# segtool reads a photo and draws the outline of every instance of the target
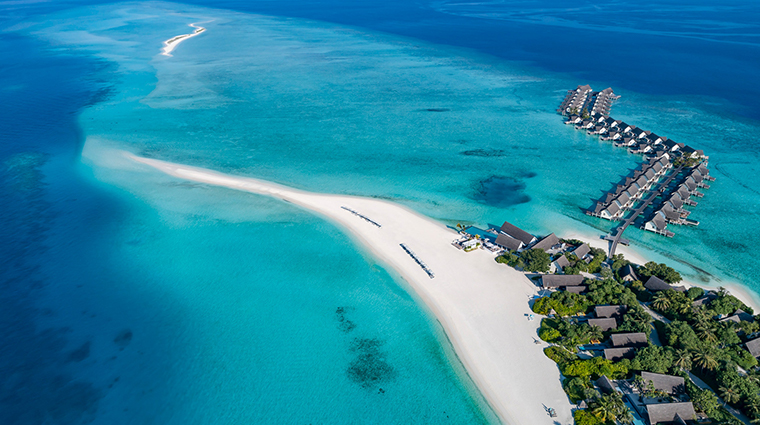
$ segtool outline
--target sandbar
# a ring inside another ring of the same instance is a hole
[[[452,246],[451,242],[459,236],[454,230],[397,204],[382,200],[361,197],[312,193],[261,180],[229,175],[209,170],[125,154],[131,159],[178,178],[274,197],[321,215],[345,229],[380,260],[397,271],[440,322],[467,372],[490,405],[502,421],[510,425],[543,425],[572,424],[572,406],[563,390],[558,367],[541,351],[548,345],[535,343],[540,320],[528,320],[530,299],[537,295],[537,287],[522,273],[494,262],[494,255],[481,249],[466,253]],[[414,253],[435,275],[433,279],[401,245]],[[355,211],[377,223],[380,227],[347,210]],[[546,408],[555,408],[557,417],[550,417]]]

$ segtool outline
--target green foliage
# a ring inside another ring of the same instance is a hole
[[[573,378],[568,378],[563,381],[563,388],[572,402],[577,404],[581,401],[596,398],[600,396],[599,392],[593,389],[589,380],[575,377]]]
[[[663,341],[672,347],[681,348],[689,350],[695,350],[700,345],[701,341],[696,334],[693,328],[687,323],[683,321],[674,321],[669,324],[665,325],[666,331],[664,335],[660,335]]]
[[[738,299],[721,291],[718,297],[709,303],[708,308],[718,314],[733,314],[738,308],[750,314],[754,313],[753,309],[747,306]]]
[[[651,276],[655,276],[671,284],[680,282],[682,279],[680,273],[663,263],[658,264],[654,262],[648,262],[637,270],[639,276],[645,281]]]
[[[632,291],[621,284],[610,278],[610,279],[591,281],[588,287],[588,291],[586,296],[591,303],[595,305],[611,304],[612,305],[620,304],[629,306],[638,305],[636,298]]]
[[[672,349],[652,345],[644,348],[637,351],[634,358],[630,363],[630,369],[632,370],[647,371],[657,373],[665,374],[670,370],[673,365],[673,354]]]
[[[697,287],[696,286],[689,288],[687,291],[687,295],[689,299],[694,300],[695,300],[703,296],[705,292],[701,287]]]
[[[554,342],[562,337],[561,333],[557,329],[550,327],[542,326],[539,330],[539,338],[547,342]]]
[[[601,425],[606,423],[600,420],[593,414],[588,410],[584,409],[580,409],[573,412],[574,424],[577,425]]]
[[[605,395],[592,401],[590,404],[590,410],[596,418],[610,424],[618,423],[629,424],[633,422],[633,416],[631,412],[627,407],[624,402],[621,394],[617,392],[613,392],[613,393]]]
[[[694,389],[689,391],[689,396],[696,410],[703,412],[709,416],[712,416],[717,411],[720,406],[716,395],[712,391],[705,389],[700,389],[694,386]]]
[[[549,297],[542,297],[534,302],[532,309],[536,314],[547,315],[553,309],[558,316],[568,316],[580,313],[585,313],[591,305],[585,296],[566,291],[557,291],[552,293]]]
[[[613,256],[613,262],[611,267],[614,272],[618,273],[620,269],[629,264],[630,264],[630,261],[626,260],[623,255],[624,254],[617,254]]]
[[[652,320],[651,316],[638,304],[629,305],[628,311],[623,315],[622,322],[617,328],[617,332],[642,332],[649,336],[652,330],[651,324]]]
[[[543,350],[545,355],[556,363],[561,367],[562,365],[567,364],[579,358],[574,354],[563,348],[558,346],[550,346]]]
[[[577,377],[597,379],[602,375],[606,375],[611,379],[623,379],[628,373],[627,362],[613,362],[600,357],[593,358],[584,360],[578,359],[560,366],[563,374],[568,377]]]
[[[588,271],[591,273],[599,273],[601,269],[602,262],[606,259],[606,255],[605,251],[597,248],[591,248],[590,252],[593,257],[592,261],[588,265]]]
[[[509,265],[510,267],[519,268],[524,268],[524,264],[523,261],[517,253],[516,251],[510,251],[512,250],[506,252],[501,255],[496,257],[496,261],[500,263]]]
[[[525,265],[523,269],[527,271],[534,272],[545,273],[549,271],[551,262],[550,255],[541,249],[530,249],[522,252],[520,256]]]

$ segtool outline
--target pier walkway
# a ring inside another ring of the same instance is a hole
[[[378,228],[382,227],[380,224],[365,216],[352,209],[345,206],[341,206],[341,208],[353,214],[378,227]]]
[[[612,239],[612,243],[610,247],[609,258],[612,258],[615,254],[618,243],[620,243],[622,235],[626,228],[632,224],[635,220],[659,195],[662,189],[667,187],[674,178],[680,173],[683,168],[682,164],[672,172],[665,181],[659,184],[656,190],[652,190],[652,194],[623,222],[623,224],[616,229],[616,233]]]
[[[404,251],[412,257],[415,261],[428,275],[432,280],[435,276],[431,269],[416,255],[416,254],[403,243],[401,243],[400,246]]]

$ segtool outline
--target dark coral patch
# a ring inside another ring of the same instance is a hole
[[[531,199],[524,191],[526,187],[525,183],[520,180],[508,177],[492,176],[487,179],[480,181],[473,198],[479,202],[496,207],[503,208],[529,202]]]
[[[365,388],[371,388],[380,383],[391,380],[395,377],[396,373],[395,369],[387,362],[386,355],[381,349],[383,342],[377,339],[358,338],[353,341],[350,350],[356,354],[356,358],[352,361],[347,370],[348,378]]]

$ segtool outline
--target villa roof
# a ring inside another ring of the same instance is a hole
[[[534,236],[515,226],[505,221],[500,230],[504,233],[528,245],[535,240]]]
[[[596,317],[599,318],[607,318],[619,316],[623,315],[627,310],[627,306],[623,305],[599,305],[594,308]]]
[[[661,231],[666,229],[667,225],[667,224],[663,215],[656,213],[655,214],[650,221],[657,229]]]
[[[583,243],[574,250],[573,252],[579,259],[585,257],[590,251],[590,247],[585,243]]]
[[[635,352],[635,348],[631,347],[624,347],[622,348],[609,348],[604,350],[604,355],[605,359],[609,360],[614,361],[620,360],[624,358],[632,358]]]
[[[567,286],[563,287],[566,292],[570,292],[579,294],[583,292],[587,289],[587,285],[579,285],[577,286]]]
[[[545,251],[549,250],[554,246],[560,243],[559,239],[553,232],[551,234],[545,237],[535,244],[532,248],[537,249],[541,249]]]
[[[663,422],[674,422],[680,419],[682,421],[692,420],[696,419],[696,414],[692,402],[680,402],[676,403],[659,403],[646,405],[649,422],[651,424],[655,424]]]
[[[619,273],[620,277],[624,280],[632,280],[630,281],[638,280],[638,276],[637,276],[633,267],[630,263],[620,269]]]
[[[673,287],[664,281],[659,278],[655,276],[651,276],[644,285],[647,290],[654,291],[661,291],[670,289],[674,289]]]
[[[754,321],[754,317],[748,313],[747,313],[740,309],[738,309],[734,314],[718,321],[722,322],[731,321],[738,323],[741,321],[746,321],[750,322]]]
[[[616,203],[612,203],[606,207],[607,211],[612,215],[618,214],[616,213],[620,211],[620,209]]]
[[[755,357],[760,357],[760,337],[759,337],[752,340],[748,341],[745,345],[748,351]]]
[[[674,394],[682,392],[685,390],[683,377],[674,376],[648,372],[642,372],[641,377],[646,381],[650,381],[657,390],[665,392],[669,394]]]
[[[494,243],[495,244],[504,248],[517,251],[524,246],[522,242],[509,236],[505,234],[499,234]]]
[[[692,302],[692,305],[697,307],[706,305],[707,304],[711,301],[717,298],[717,294],[716,294],[712,292],[708,292],[708,293]]]
[[[564,269],[566,267],[570,266],[570,262],[564,255],[560,255],[554,262],[555,263],[557,267]]]
[[[613,334],[610,336],[613,347],[642,347],[648,345],[648,341],[647,337],[645,333],[637,332],[639,333],[625,333]]]
[[[588,324],[591,326],[595,326],[599,327],[602,331],[606,331],[618,328],[617,327],[617,322],[615,318],[598,318],[594,319],[588,319]]]
[[[603,392],[607,393],[611,393],[615,392],[614,384],[613,383],[606,375],[602,375],[599,379],[596,380],[596,384]]]
[[[560,275],[546,274],[542,276],[542,286],[545,288],[555,287],[570,286],[577,286],[582,285],[585,279],[582,275]]]

